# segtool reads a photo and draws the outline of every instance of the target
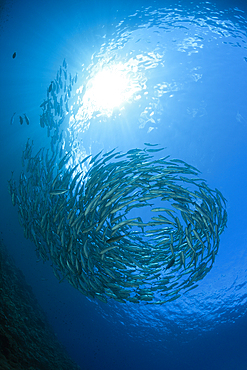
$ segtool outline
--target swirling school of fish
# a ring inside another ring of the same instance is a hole
[[[54,273],[61,283],[65,278],[77,289],[87,296],[107,302],[110,297],[122,303],[127,301],[137,303],[141,301],[154,304],[161,304],[175,300],[184,292],[194,289],[212,267],[219,247],[219,237],[227,223],[226,201],[220,191],[210,189],[204,180],[199,178],[199,170],[181,160],[166,157],[156,158],[157,153],[163,149],[145,142],[145,149],[132,149],[125,153],[118,152],[114,149],[106,153],[101,152],[93,156],[87,155],[74,165],[73,151],[68,151],[62,157],[59,130],[61,120],[53,117],[62,113],[49,108],[52,100],[48,100],[43,106],[42,125],[57,133],[52,138],[51,150],[41,148],[35,155],[32,141],[28,140],[22,156],[23,169],[17,184],[13,176],[8,183],[13,205],[18,205],[19,220],[24,229],[25,236],[34,242],[38,256],[45,260],[51,260]],[[52,87],[48,87],[48,93],[52,93]]]

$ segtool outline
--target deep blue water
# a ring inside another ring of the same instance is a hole
[[[4,2],[0,15],[0,79],[1,83],[0,100],[1,144],[0,148],[1,198],[0,229],[1,237],[31,286],[60,340],[66,347],[71,357],[84,369],[156,369],[247,370],[247,267],[246,191],[247,169],[247,6],[242,2],[129,1],[59,1],[24,1]],[[123,151],[144,146],[144,142],[158,143],[166,147],[165,153],[184,160],[199,169],[211,188],[219,189],[227,199],[228,227],[221,236],[220,248],[213,268],[195,290],[164,306],[135,305],[110,302],[106,304],[86,298],[66,282],[60,284],[53,274],[49,263],[37,262],[34,245],[24,238],[16,210],[12,205],[6,185],[13,169],[17,174],[21,169],[21,153],[29,136],[38,147],[47,144],[46,132],[39,126],[40,105],[46,96],[46,90],[65,57],[72,75],[78,71],[78,87],[95,76],[105,66],[121,66],[131,79],[131,94],[117,108],[105,107],[103,102],[92,105],[84,101],[82,116],[77,126],[78,136],[86,153],[96,154],[100,149],[109,150],[116,146]],[[31,121],[29,126],[20,125],[17,119],[10,126],[10,119],[15,111],[18,115],[26,113]],[[13,60],[12,55],[16,50],[17,56]]]

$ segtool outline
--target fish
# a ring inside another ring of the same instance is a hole
[[[52,81],[49,86],[48,90],[49,94],[52,90],[53,86],[53,81]]]
[[[172,257],[166,267],[166,270],[170,268],[174,265],[175,261],[175,257]]]
[[[17,112],[13,113],[12,118],[11,116],[10,124],[12,125],[14,122],[14,118],[16,113]]]
[[[48,150],[44,148],[36,152],[32,141],[28,140],[22,155],[23,170],[18,182],[12,177],[8,184],[12,202],[18,209],[19,218],[24,231],[24,235],[34,243],[38,258],[45,261],[51,258],[54,272],[60,282],[65,279],[81,292],[91,298],[98,298],[105,302],[110,298],[122,303],[126,302],[152,304],[162,304],[179,298],[180,291],[193,288],[211,269],[219,248],[219,238],[227,223],[226,201],[219,191],[210,189],[204,180],[199,178],[197,169],[179,159],[170,159],[170,155],[160,158],[154,158],[161,149],[157,144],[144,143],[144,148],[129,148],[125,153],[109,148],[108,152],[100,151],[88,156],[85,151],[80,155],[80,145],[73,134],[76,123],[71,122],[69,137],[64,129],[68,122],[67,112],[70,104],[74,114],[75,105],[69,102],[69,97],[74,95],[73,86],[77,79],[77,73],[73,78],[67,69],[65,60],[48,88],[47,97],[41,105],[40,125],[47,128],[50,146]],[[24,114],[22,120],[27,122]]]
[[[48,193],[52,196],[55,196],[64,194],[68,192],[70,190],[66,189],[55,189],[51,191]]]
[[[108,247],[101,251],[100,250],[100,255],[102,255],[106,253],[106,252],[116,248],[120,246],[119,245],[116,245]]]
[[[163,150],[166,148],[161,148],[157,149],[146,149],[147,152],[158,152]]]
[[[67,64],[65,58],[63,61],[63,66],[66,70],[67,68]]]
[[[154,208],[150,211],[157,212],[168,212],[166,211],[172,212],[170,211],[174,212],[175,211],[165,208],[160,207],[158,208]]]
[[[17,54],[15,51],[12,56],[13,59],[15,59]]]
[[[48,100],[44,100],[43,104],[42,102],[40,106],[41,108],[46,106],[50,101],[51,103],[51,99],[46,99]]]
[[[116,242],[129,235],[129,233],[127,234],[114,237],[112,237],[106,240],[107,243],[112,243]]]
[[[28,126],[30,122],[28,116],[27,118],[26,114],[24,114],[24,118],[27,124]]]
[[[23,119],[20,115],[19,117],[20,122],[21,126],[23,123]]]

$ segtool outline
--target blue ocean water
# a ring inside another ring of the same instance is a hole
[[[247,103],[246,99],[247,77],[247,32],[246,4],[234,1],[203,2],[169,1],[120,2],[78,1],[29,2],[25,1],[6,1],[0,9],[0,69],[1,179],[1,237],[31,286],[60,340],[66,347],[71,357],[84,369],[155,369],[178,370],[187,369],[224,370],[247,369],[247,291],[246,287],[247,271],[246,191],[247,167]],[[184,160],[199,169],[211,188],[219,189],[227,199],[228,227],[220,237],[220,247],[213,268],[196,289],[163,306],[113,302],[105,303],[86,298],[65,281],[60,284],[53,274],[50,263],[37,262],[34,245],[24,238],[16,209],[12,205],[7,186],[12,171],[21,172],[21,153],[29,136],[38,148],[48,143],[46,132],[39,126],[40,105],[46,97],[46,90],[65,57],[71,74],[78,73],[78,87],[86,86],[81,110],[76,118],[77,140],[74,147],[80,144],[85,152],[95,154],[100,150],[108,151],[115,147],[122,151],[142,147],[145,142],[158,143],[166,148],[164,153]],[[15,111],[17,116],[26,113],[30,120],[30,125],[20,125],[17,118],[11,126],[9,121]],[[103,71],[107,71],[102,83],[92,90],[93,80]],[[116,92],[114,82],[124,85],[123,76],[128,79],[128,88]],[[114,74],[114,81],[109,78],[109,71]],[[11,58],[16,51],[16,58]]]

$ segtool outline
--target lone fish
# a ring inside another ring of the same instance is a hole
[[[14,117],[16,113],[16,111],[12,116],[10,122],[11,126],[12,125],[14,121]]]

